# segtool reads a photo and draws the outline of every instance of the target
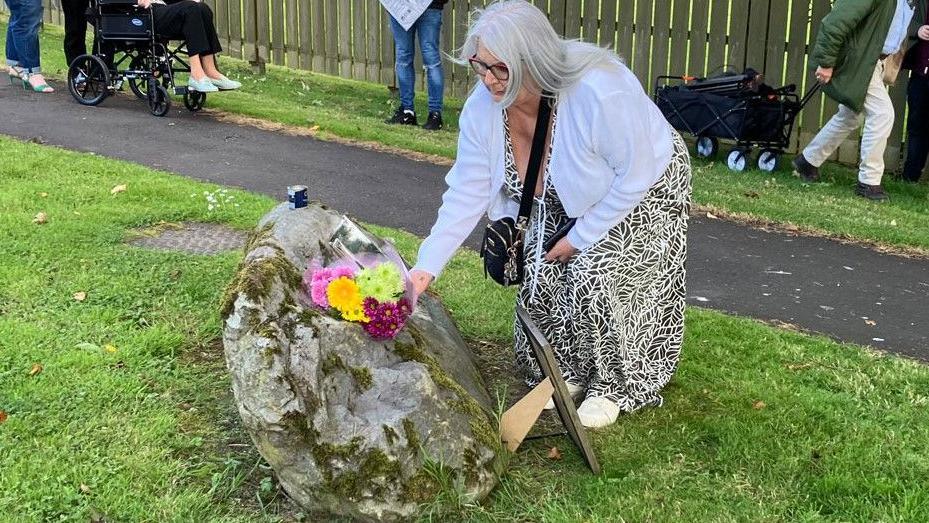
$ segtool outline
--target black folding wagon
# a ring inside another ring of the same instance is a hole
[[[763,83],[763,76],[750,68],[741,74],[728,74],[706,78],[696,78],[684,76],[659,76],[656,80],[654,101],[674,129],[696,136],[695,153],[700,158],[713,158],[718,152],[720,139],[735,142],[725,160],[730,170],[740,172],[747,169],[753,147],[761,149],[755,163],[760,170],[769,172],[776,169],[779,158],[788,146],[796,117],[820,87],[819,83],[814,84],[801,99],[796,93],[796,84],[791,84],[778,88],[773,88]]]

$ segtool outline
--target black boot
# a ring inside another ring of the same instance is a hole
[[[427,130],[434,131],[442,129],[444,125],[442,120],[441,113],[437,111],[429,111],[427,122],[423,125],[423,129]]]
[[[806,182],[817,182],[820,178],[819,169],[808,162],[805,158],[802,153],[796,156],[793,161],[794,173],[800,177]]]
[[[409,125],[417,126],[417,119],[414,111],[407,109],[398,108],[393,116],[384,122],[390,124]]]
[[[872,201],[884,201],[890,199],[881,185],[870,185],[858,182],[855,190],[856,194]]]

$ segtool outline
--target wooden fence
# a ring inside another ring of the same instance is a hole
[[[546,11],[555,28],[567,37],[578,38],[616,49],[650,93],[657,75],[706,75],[727,64],[740,70],[747,66],[763,71],[769,84],[797,83],[799,91],[807,88],[813,79],[807,71],[807,54],[821,20],[831,7],[831,0],[534,0],[535,4]],[[393,43],[386,12],[377,0],[206,0],[214,10],[218,32],[228,55],[258,63],[270,63],[373,82],[394,84]],[[462,44],[470,11],[487,3],[483,0],[450,0],[444,9],[442,49],[450,54]],[[836,109],[835,102],[819,95],[803,110],[791,149],[806,143]],[[888,170],[898,168],[902,151],[906,82],[905,75],[890,92],[897,108],[897,119],[886,153]],[[474,80],[468,69],[446,61],[446,81],[448,93],[462,97]],[[838,160],[853,164],[857,162],[858,147],[857,136],[852,136],[837,151]],[[58,0],[43,0],[46,4],[46,22],[63,23]]]

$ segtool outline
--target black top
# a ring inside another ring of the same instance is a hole
[[[430,4],[428,8],[433,9],[443,9],[444,5],[446,4],[448,0],[433,0],[431,4]]]

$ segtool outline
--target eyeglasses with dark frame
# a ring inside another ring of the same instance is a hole
[[[509,78],[509,69],[502,61],[494,64],[488,64],[478,59],[477,58],[477,54],[468,59],[473,70],[480,76],[486,75],[488,69],[496,79],[500,81],[507,81]]]

